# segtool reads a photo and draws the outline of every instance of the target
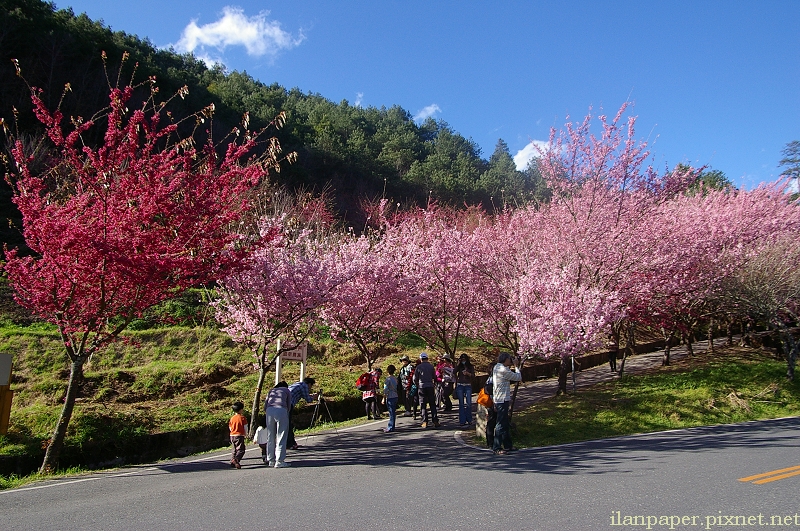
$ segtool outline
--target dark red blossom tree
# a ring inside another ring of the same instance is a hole
[[[54,154],[44,165],[36,164],[19,139],[12,143],[13,173],[6,176],[14,191],[14,200],[23,216],[23,235],[34,256],[21,256],[14,250],[8,250],[5,268],[19,303],[57,326],[71,366],[64,405],[46,451],[41,470],[46,473],[57,464],[87,360],[119,336],[132,319],[151,306],[172,297],[185,288],[211,281],[222,271],[229,271],[245,252],[248,242],[231,230],[249,209],[249,191],[278,163],[279,146],[273,141],[259,156],[253,155],[260,136],[238,128],[220,144],[211,143],[210,124],[213,106],[197,113],[195,131],[209,126],[201,149],[196,146],[194,134],[181,139],[164,102],[158,102],[154,80],[149,80],[150,94],[132,111],[135,87],[112,88],[109,107],[87,122],[75,117],[67,122],[59,110],[48,111],[35,89],[31,91],[34,111],[45,128]],[[87,138],[102,132],[98,148],[88,144]]]

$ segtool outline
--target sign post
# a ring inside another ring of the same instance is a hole
[[[0,354],[0,435],[5,435],[8,431],[13,393],[10,389],[12,366],[12,354]]]
[[[284,361],[297,361],[301,363],[300,377],[300,381],[303,381],[305,377],[305,373],[307,354],[308,344],[305,340],[297,348],[281,352],[276,365],[276,385],[280,382],[282,373],[282,365]],[[280,341],[278,341],[278,349],[280,349]]]

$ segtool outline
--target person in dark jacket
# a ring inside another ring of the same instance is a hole
[[[436,405],[435,388],[435,367],[429,362],[427,353],[422,352],[419,357],[419,361],[414,372],[414,383],[418,390],[422,421],[421,428],[427,428],[431,420],[436,428],[439,424]],[[430,415],[427,411],[430,410]]]

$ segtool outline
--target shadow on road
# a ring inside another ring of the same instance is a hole
[[[695,452],[713,449],[739,448],[800,447],[796,431],[800,425],[800,419],[791,418],[734,425],[706,427],[591,441],[517,451],[505,456],[496,456],[490,452],[461,445],[453,437],[455,429],[444,426],[436,430],[423,430],[417,427],[401,427],[398,432],[391,434],[382,433],[380,425],[353,431],[333,433],[307,439],[308,445],[297,451],[290,451],[287,460],[295,467],[311,467],[316,468],[358,466],[468,467],[478,470],[495,469],[515,473],[587,474],[618,473],[632,468],[632,463],[638,463],[637,470],[641,470],[641,462],[653,461],[653,454],[643,452]],[[262,468],[259,454],[253,454],[243,465]]]

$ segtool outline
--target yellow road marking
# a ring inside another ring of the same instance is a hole
[[[746,482],[752,482],[755,484],[762,484],[777,480],[783,479],[797,475],[800,475],[800,465],[796,466],[785,468],[741,478],[739,478],[739,481]]]
[[[798,475],[800,475],[800,470],[792,472],[772,477],[752,482],[755,484],[762,484],[767,483],[773,481],[779,480]]]

